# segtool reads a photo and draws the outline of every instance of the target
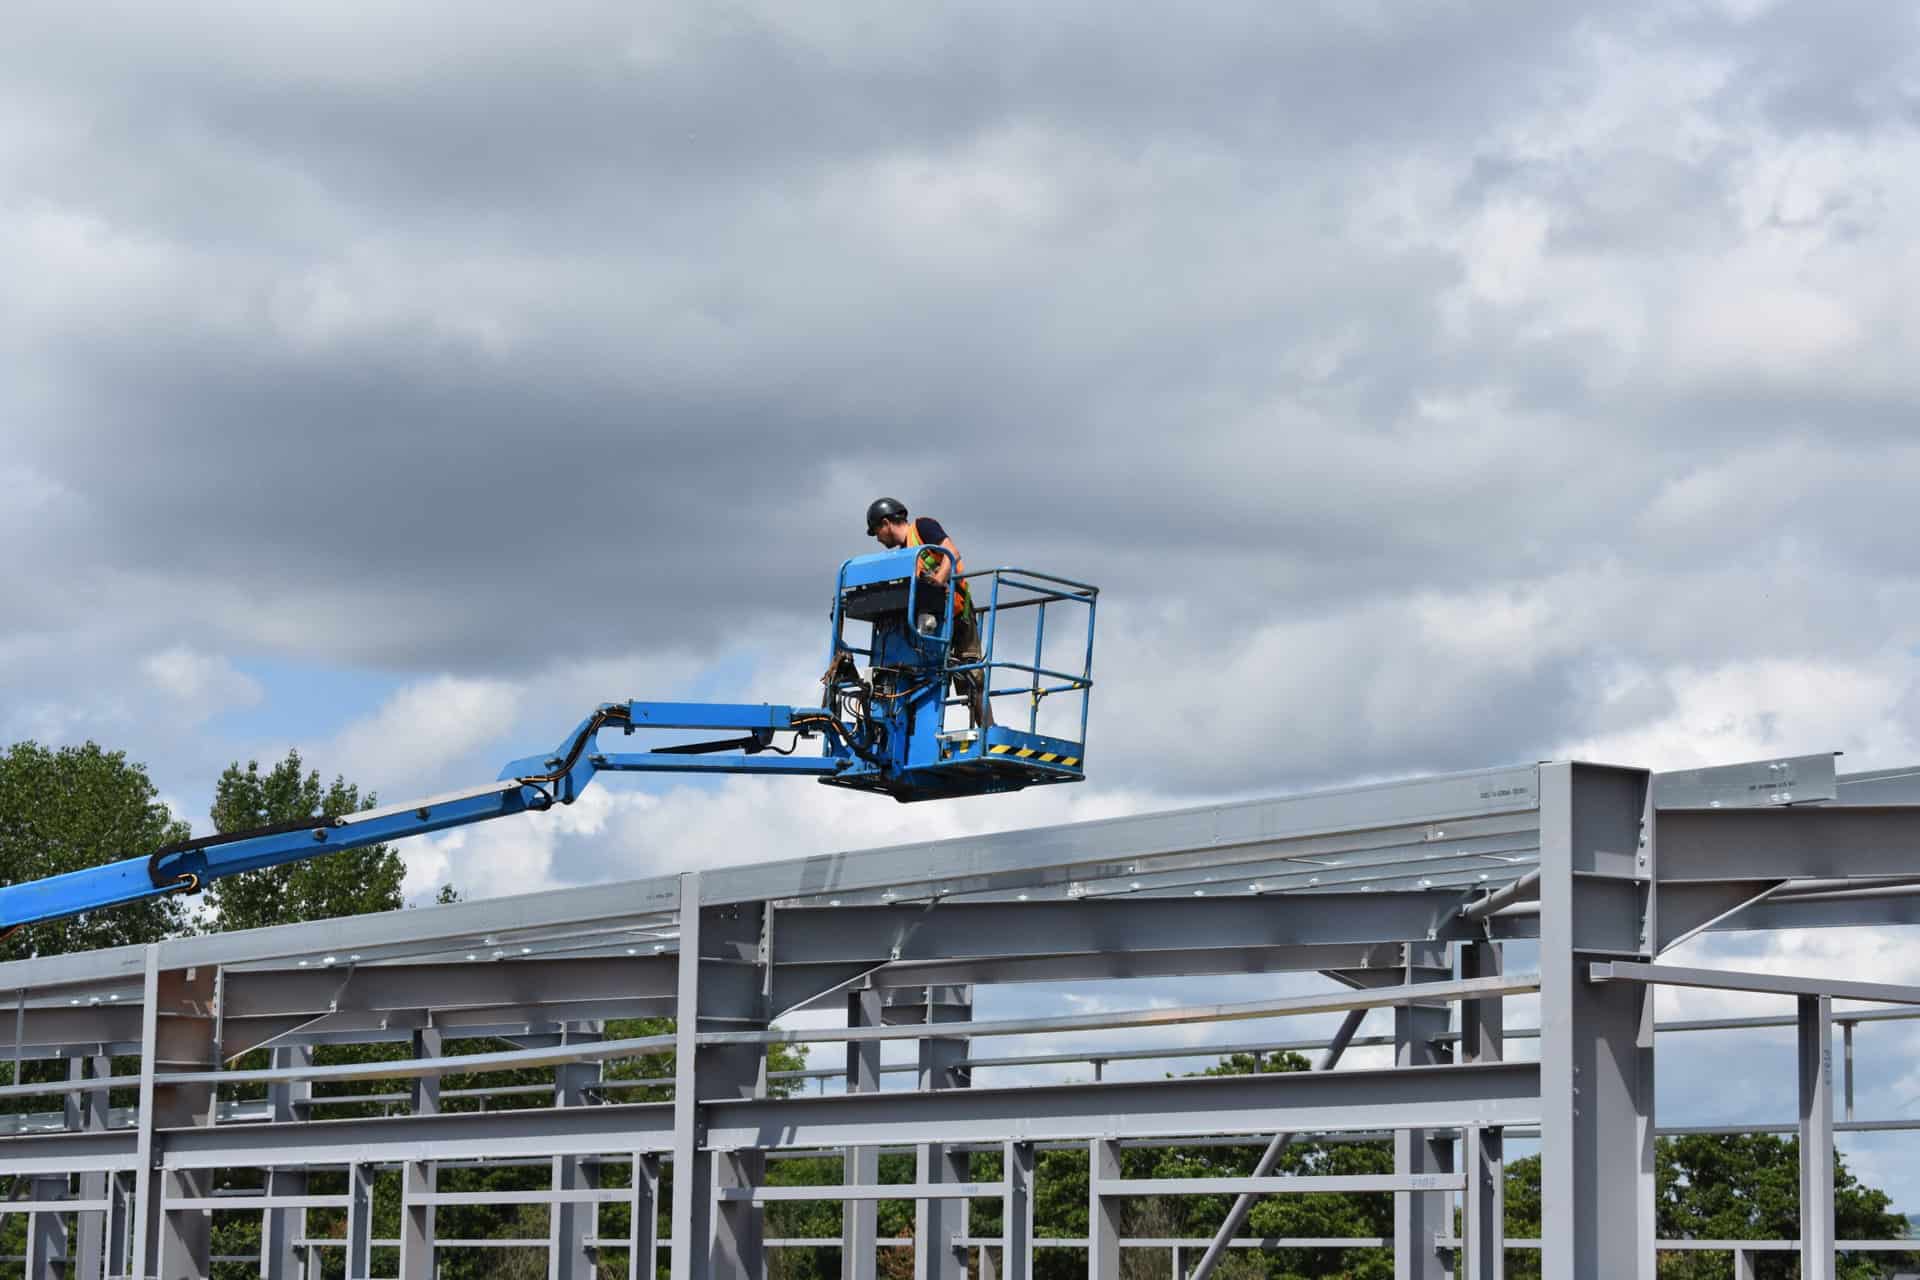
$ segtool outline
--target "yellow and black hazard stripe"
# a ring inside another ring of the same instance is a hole
[[[988,753],[997,756],[1009,756],[1023,760],[1032,759],[1043,763],[1058,764],[1067,767],[1075,767],[1081,762],[1079,757],[1050,752],[1043,752],[1033,748],[1018,748],[1010,744],[1001,743],[992,745],[988,748]]]

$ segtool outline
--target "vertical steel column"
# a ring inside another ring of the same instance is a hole
[[[263,1211],[260,1270],[263,1280],[292,1280],[303,1273],[300,1239],[304,1236],[305,1213],[304,1209],[268,1209]],[[280,1081],[269,1084],[268,1095],[274,1123],[287,1123],[308,1118],[305,1104],[311,1099],[312,1083]],[[270,1166],[266,1174],[266,1187],[270,1195],[301,1195],[307,1193],[308,1179],[305,1168]],[[276,1046],[271,1052],[271,1066],[281,1071],[311,1066],[314,1055],[310,1045]]]
[[[700,928],[704,946],[700,964],[705,972],[749,971],[751,995],[722,996],[721,991],[740,986],[702,983],[700,999],[700,1029],[765,1029],[771,959],[768,931],[772,909],[764,904],[740,904],[710,909]],[[750,1187],[765,1183],[766,1153],[760,1149],[704,1153],[702,1182],[712,1210],[712,1276],[757,1279],[764,1273],[764,1205],[749,1199],[716,1204],[713,1198],[719,1186]],[[767,1049],[749,1044],[700,1050],[700,1090],[707,1096],[727,1099],[764,1097],[767,1090]]]
[[[1461,1162],[1468,1181],[1462,1220],[1463,1245],[1458,1272],[1459,1280],[1504,1280],[1504,1188],[1503,1133],[1501,1129],[1476,1127],[1468,1131]],[[1500,1061],[1503,1056],[1504,1003],[1497,998],[1461,1002],[1461,1057],[1467,1063]],[[1493,942],[1463,943],[1459,954],[1462,979],[1499,977],[1504,966],[1500,945]]]
[[[1736,1248],[1733,1252],[1733,1280],[1757,1280],[1754,1263],[1754,1255],[1748,1250]]]
[[[587,1240],[598,1235],[598,1204],[589,1202],[556,1203],[549,1209],[549,1280],[584,1280],[594,1273],[594,1260]],[[600,1081],[601,1063],[595,1062],[562,1063],[555,1068],[555,1106],[561,1108],[585,1106],[589,1089]],[[558,1156],[553,1158],[553,1185],[555,1190],[582,1190],[598,1186],[598,1161],[574,1156]]]
[[[27,1234],[24,1276],[37,1280],[48,1277],[64,1277],[68,1275],[69,1241],[65,1215],[57,1212],[34,1212],[27,1215]],[[29,1183],[31,1196],[37,1201],[65,1199],[70,1189],[67,1176],[33,1177]]]
[[[866,1200],[843,1202],[841,1280],[875,1280],[877,1268],[877,1201]],[[846,1047],[847,1064],[846,1089],[849,1093],[875,1092],[880,1088],[881,1042],[850,1042]],[[879,1182],[879,1149],[874,1147],[846,1148],[843,1160],[843,1184],[870,1185]],[[883,1021],[882,991],[869,987],[848,992],[848,1027],[878,1027]]]
[[[105,1224],[105,1274],[112,1279],[123,1276],[130,1272],[131,1226],[135,1196],[133,1175],[126,1172],[114,1172],[108,1176],[107,1195],[109,1206]]]
[[[345,1256],[345,1280],[370,1280],[373,1203],[373,1169],[369,1166],[357,1163],[348,1166],[347,1174],[348,1190],[347,1229]]]
[[[632,1163],[632,1197],[630,1203],[629,1252],[628,1280],[655,1280],[658,1264],[658,1191],[660,1166],[658,1157],[647,1153],[635,1153]]]
[[[1007,1189],[1003,1207],[1002,1270],[1005,1280],[1031,1280],[1034,1231],[1034,1183],[1036,1167],[1035,1149],[1031,1143],[1008,1142],[1003,1145],[1003,1167]],[[982,1276],[988,1272],[983,1246]]]
[[[1101,1194],[1104,1183],[1121,1178],[1120,1148],[1116,1141],[1095,1138],[1089,1142],[1089,1205],[1088,1280],[1120,1280],[1120,1227],[1121,1199]]]
[[[112,1219],[111,1213],[80,1215],[77,1226],[76,1274],[86,1280],[96,1280],[103,1275],[105,1256],[104,1242]],[[69,1127],[86,1132],[100,1132],[106,1128],[109,1099],[106,1089],[79,1089],[69,1096]],[[109,1200],[111,1180],[106,1172],[80,1174],[79,1191],[82,1199]],[[111,1058],[101,1053],[91,1059],[91,1070],[95,1079],[111,1076]],[[88,1059],[83,1055],[75,1055],[70,1068],[70,1079],[81,1082],[88,1073]]]
[[[1831,1029],[1831,997],[1807,996],[1798,998],[1799,1165],[1800,1169],[1800,1275],[1803,1280],[1834,1280],[1836,1270]]]
[[[705,1148],[699,1098],[744,1099],[764,1095],[766,1053],[760,1045],[697,1048],[699,1031],[764,1027],[766,1022],[764,995],[740,996],[740,984],[703,980],[703,970],[717,976],[727,968],[749,967],[762,979],[752,985],[755,993],[764,991],[764,907],[754,903],[702,909],[699,873],[681,876],[675,1063],[672,1280],[705,1280],[709,1276],[757,1278],[763,1263],[761,1207],[750,1201],[735,1201],[717,1209],[715,1154]],[[760,1182],[764,1175],[764,1152],[728,1152],[725,1174],[736,1186]]]
[[[205,1196],[209,1182],[202,1172],[162,1170],[157,1129],[211,1124],[215,1091],[207,1085],[170,1085],[165,1082],[168,1067],[207,1070],[216,1064],[217,1052],[213,1042],[216,976],[212,969],[161,970],[157,946],[148,946],[143,994],[141,1079],[135,1169],[133,1265],[155,1280],[203,1280],[210,1270],[210,1216],[206,1210],[165,1211],[165,1199]]]
[[[419,1203],[419,1198],[437,1191],[437,1165],[430,1161],[408,1161],[401,1168],[400,1280],[434,1280],[436,1272],[435,1206]],[[442,1079],[437,1076],[415,1077],[411,1084],[411,1113],[417,1116],[440,1114]],[[444,1056],[444,1035],[438,1027],[424,1027],[412,1033],[412,1055],[419,1060]]]
[[[765,1261],[761,1225],[764,1220],[764,1206],[748,1201],[730,1201],[716,1205],[714,1217],[714,1243],[712,1263],[714,1277],[742,1277],[746,1280],[758,1280],[764,1273]],[[723,1190],[754,1187],[764,1182],[765,1152],[748,1150],[716,1151],[711,1157],[713,1191],[716,1196]]]
[[[919,1042],[919,1088],[926,1091],[964,1087],[970,1078],[964,1065],[970,1046],[965,1037],[938,1037],[932,1034],[936,1025],[970,1022],[972,1014],[972,987],[928,987],[924,1012],[929,1034]],[[963,1200],[922,1200],[916,1201],[915,1280],[966,1280],[965,1251],[953,1242],[966,1234],[967,1203]],[[969,1155],[964,1149],[946,1144],[921,1144],[916,1151],[917,1178],[924,1182],[964,1182],[970,1179]]]
[[[413,1115],[436,1115],[441,1113],[442,1078],[436,1075],[415,1077],[410,1083],[410,1108]],[[412,1056],[418,1059],[434,1059],[444,1056],[445,1038],[441,1028],[428,1026],[414,1031],[412,1035]]]
[[[677,966],[673,1169],[670,1280],[705,1280],[712,1192],[697,1175],[698,1120],[696,1078],[701,907],[699,873],[691,872],[680,876],[679,947]]]
[[[1842,1022],[1844,1046],[1844,1119],[1850,1123],[1855,1119],[1854,1096],[1854,1038],[1856,1022],[1850,1019]]]
[[[1504,1275],[1504,1238],[1498,1229],[1489,1230],[1485,1224],[1497,1220],[1502,1208],[1501,1169],[1498,1159],[1488,1161],[1485,1146],[1489,1138],[1489,1130],[1473,1124],[1462,1131],[1461,1154],[1467,1180],[1462,1210],[1461,1245],[1454,1274],[1455,1280],[1500,1280]]]
[[[437,1166],[433,1161],[409,1161],[403,1164],[401,1170],[401,1208],[399,1274],[401,1280],[435,1280],[434,1210],[432,1205],[418,1203],[419,1197],[432,1194],[437,1188]]]
[[[1542,1280],[1655,1280],[1652,993],[1647,983],[1590,983],[1586,969],[1597,958],[1650,958],[1655,858],[1650,777],[1645,771],[1553,762],[1539,767],[1540,877]]]
[[[1395,1192],[1394,1254],[1396,1280],[1445,1280],[1447,1269],[1434,1241],[1437,1236],[1450,1234],[1451,1206],[1447,1192]],[[1411,1004],[1394,1007],[1396,1067],[1404,1069],[1442,1064],[1448,1057],[1439,1042],[1450,1029],[1450,1005]],[[1450,1172],[1452,1161],[1452,1141],[1425,1130],[1401,1130],[1394,1131],[1395,1173],[1404,1176]],[[1423,948],[1409,948],[1408,983],[1451,978],[1451,971],[1426,964],[1433,956],[1413,954]]]

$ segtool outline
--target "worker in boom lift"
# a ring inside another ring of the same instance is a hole
[[[930,583],[944,596],[951,574],[966,572],[957,547],[940,522],[930,517],[911,518],[906,506],[896,499],[883,497],[873,502],[867,510],[867,532],[888,549],[936,545],[950,552],[950,557],[925,552],[920,558],[919,570],[923,583]],[[962,662],[979,662],[983,655],[977,615],[964,578],[956,584],[951,656]],[[971,721],[976,730],[990,727],[993,723],[984,670],[974,670],[954,675],[955,690],[968,700]],[[923,633],[938,628],[938,616],[926,611],[923,604],[916,624]]]

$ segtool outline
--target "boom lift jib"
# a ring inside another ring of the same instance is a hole
[[[194,839],[147,854],[35,881],[0,885],[0,935],[30,925],[172,893],[197,891],[214,878],[573,802],[600,772],[800,775],[909,802],[995,793],[1083,779],[1097,587],[1017,568],[986,570],[938,584],[918,572],[919,557],[941,548],[901,548],[846,560],[836,582],[823,706],[640,702],[605,703],[577,725],[554,752],[512,761],[492,783],[405,804]],[[1021,698],[1025,703],[1025,725],[950,728],[946,722],[969,701],[950,692],[957,679],[977,681],[988,700]],[[640,731],[724,731],[736,736],[625,753],[602,751],[598,735],[616,727],[626,737]],[[956,581],[966,581],[979,614],[982,656],[968,660],[952,653]],[[1009,642],[1011,621],[1032,617],[1032,660],[1018,661],[995,654]],[[1062,612],[1073,613],[1071,663],[1046,666],[1049,617],[1060,649]],[[1042,705],[1065,723],[1064,732],[1040,733]],[[818,740],[820,755],[797,754],[799,742]],[[1061,697],[1069,701],[1064,718],[1052,711]]]

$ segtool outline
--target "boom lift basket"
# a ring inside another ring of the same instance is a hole
[[[960,575],[972,602],[979,654],[954,652],[956,590],[917,572],[926,553],[950,554],[922,546],[858,557],[843,564],[836,589],[827,703],[870,732],[869,758],[822,781],[834,785],[884,792],[904,801],[992,793],[1084,779],[1097,587],[1037,571],[1003,567]],[[984,684],[993,724],[951,727],[950,720],[970,720],[975,700],[962,690]],[[870,624],[871,636],[849,636],[849,622]],[[869,675],[861,680],[853,671],[859,659],[868,663]]]

